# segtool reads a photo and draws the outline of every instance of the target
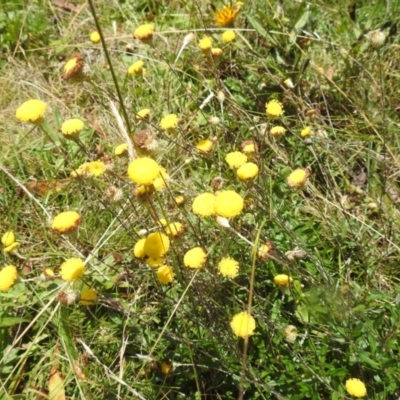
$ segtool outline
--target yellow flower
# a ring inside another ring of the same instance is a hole
[[[165,130],[171,133],[173,133],[175,132],[179,122],[179,118],[174,114],[169,114],[162,118],[162,119],[160,123],[160,127]]]
[[[293,280],[292,278],[285,274],[279,274],[274,277],[274,283],[279,286],[282,287],[288,287]]]
[[[210,52],[212,47],[212,43],[213,41],[211,37],[207,36],[205,36],[200,40],[198,45],[202,52]]]
[[[183,205],[186,201],[186,197],[183,195],[179,195],[175,197],[174,196],[174,201],[177,206],[179,207]]]
[[[68,80],[72,82],[80,82],[86,79],[88,75],[88,67],[85,65],[83,53],[76,53],[68,60],[63,69],[61,77],[65,80]]]
[[[312,131],[312,127],[310,126],[308,126],[302,130],[300,134],[301,138],[305,138],[311,135]]]
[[[233,41],[235,39],[236,35],[234,31],[232,30],[227,30],[229,31],[225,31],[222,35],[222,39],[224,43],[228,43]]]
[[[359,398],[364,397],[368,394],[367,393],[365,385],[362,381],[356,378],[351,378],[346,381],[345,387],[346,385],[346,389],[349,394]]]
[[[129,178],[135,183],[139,185],[151,185],[159,176],[160,171],[160,167],[157,162],[152,159],[148,157],[143,157],[136,159],[129,164],[128,171]]]
[[[284,135],[286,131],[287,130],[283,127],[279,126],[274,126],[276,127],[271,128],[270,133],[271,136],[277,138],[278,138]]]
[[[81,297],[80,304],[86,306],[88,306],[93,305],[96,301],[98,297],[98,296],[97,292],[94,289],[90,288],[86,288],[88,289],[84,289],[81,293]]]
[[[71,282],[81,278],[85,271],[85,265],[83,261],[79,258],[70,258],[63,263],[60,268],[60,273],[63,280]]]
[[[180,237],[185,231],[185,227],[182,223],[178,222],[174,222],[169,224],[165,227],[165,233],[166,231],[167,235],[171,236],[175,238]]]
[[[245,338],[252,335],[255,329],[255,320],[252,315],[247,312],[242,312],[235,315],[232,319],[230,323],[231,328],[236,336],[243,338]]]
[[[9,246],[14,243],[16,239],[15,240],[15,235],[13,231],[12,230],[4,233],[1,239],[1,243],[6,247]]]
[[[139,120],[147,120],[149,118],[150,114],[150,109],[146,108],[139,111],[138,112],[136,115],[136,119]]]
[[[165,255],[168,251],[170,246],[170,242],[169,238],[165,234],[158,232],[150,233],[145,240],[144,247],[144,251],[149,258],[157,259]]]
[[[142,259],[146,258],[146,253],[144,247],[146,240],[145,238],[141,239],[135,244],[133,251],[136,258]]]
[[[202,267],[206,263],[207,255],[204,249],[200,247],[195,247],[185,253],[184,258],[184,264],[187,268],[194,269],[198,269]]]
[[[212,140],[208,139],[205,139],[200,141],[196,144],[196,148],[199,153],[203,154],[210,153],[212,149],[214,143]]]
[[[257,256],[263,261],[265,261],[270,258],[271,253],[272,255],[273,250],[273,246],[272,242],[269,242],[268,240],[268,242],[260,246],[257,252]]]
[[[165,375],[171,375],[173,371],[173,364],[170,360],[166,359],[165,359],[161,362],[160,367],[161,373]]]
[[[155,29],[153,24],[146,24],[139,26],[134,32],[133,37],[134,35],[134,38],[138,39],[145,43],[150,43],[153,37],[154,32],[154,28]]]
[[[153,258],[152,259],[151,257],[146,259],[146,263],[152,267],[158,267],[163,264],[164,264],[164,260],[163,257]]]
[[[225,277],[231,278],[235,278],[238,274],[239,267],[239,263],[235,260],[233,258],[227,257],[221,260],[218,265],[218,269],[220,274]]]
[[[231,190],[226,190],[228,191],[223,191],[219,192],[216,196],[215,203],[215,213],[220,216],[228,218],[234,217],[240,214],[242,210],[244,205],[244,201],[242,197],[236,192]]]
[[[254,178],[258,175],[259,171],[259,169],[257,165],[251,162],[247,162],[240,167],[236,170],[237,175],[240,180],[249,180]]]
[[[51,229],[56,233],[62,234],[67,233],[73,231],[77,228],[81,221],[81,217],[77,212],[73,211],[66,211],[68,212],[63,212],[57,215],[53,220],[51,225]]]
[[[226,155],[225,160],[231,168],[238,168],[247,162],[247,156],[241,152],[237,151],[233,151],[235,152],[231,152]]]
[[[220,10],[215,11],[214,18],[216,24],[220,26],[233,26],[235,20],[239,12],[241,7],[241,3],[237,3],[237,7],[227,6]]]
[[[27,122],[35,124],[39,124],[43,121],[45,112],[47,107],[46,103],[40,100],[35,99],[31,99],[23,103],[16,111],[15,115],[17,119],[23,122]]]
[[[213,193],[203,193],[195,198],[192,205],[192,211],[197,215],[204,217],[208,217],[214,214],[215,212],[215,197]]]
[[[160,267],[159,267],[156,273],[158,279],[160,283],[166,285],[174,281],[174,275],[173,268],[169,266],[165,265],[164,265]]]
[[[75,170],[71,172],[71,177],[75,178],[79,176],[90,177],[96,177],[100,176],[105,173],[106,169],[106,165],[101,161],[91,161],[93,162],[88,162],[81,165]]]
[[[287,183],[290,188],[298,189],[299,188],[303,187],[306,183],[307,179],[309,175],[309,171],[306,169],[302,169],[301,168],[294,170],[287,178]]]
[[[145,70],[143,67],[144,67],[144,63],[142,60],[138,60],[140,61],[137,61],[129,67],[128,72],[129,75],[143,75],[143,74]]]
[[[272,100],[266,104],[266,111],[268,119],[273,120],[279,118],[284,112],[282,103],[276,100]]]
[[[19,242],[15,242],[10,245],[4,248],[3,251],[5,253],[13,253],[14,251],[15,250],[20,247],[20,243]]]
[[[166,184],[169,180],[169,175],[163,167],[160,167],[159,176],[154,180],[153,185],[156,190],[158,190],[162,189],[166,187]]]
[[[253,156],[257,150],[257,147],[255,142],[253,141],[255,140],[245,140],[241,145],[242,150],[245,155],[249,157]]]
[[[211,55],[216,58],[221,56],[223,52],[221,48],[212,48],[211,51]],[[213,121],[215,120],[210,120]],[[215,116],[214,118],[216,118]],[[219,120],[218,121],[219,123]]]
[[[119,156],[121,156],[127,153],[128,149],[128,147],[126,143],[123,143],[119,145],[114,149],[114,155]]]
[[[77,138],[84,127],[84,123],[81,119],[73,118],[75,119],[70,119],[65,121],[62,125],[61,127],[61,131],[66,138],[69,139],[75,139]]]
[[[54,277],[55,275],[54,271],[51,269],[48,268],[43,271],[43,272],[46,277]]]
[[[5,267],[0,271],[0,291],[9,291],[13,285],[14,285],[17,280],[18,276],[16,267],[12,265],[9,265]]]
[[[100,35],[97,31],[93,31],[90,35],[90,40],[91,42],[96,44],[96,43],[100,42],[101,38],[100,39]]]

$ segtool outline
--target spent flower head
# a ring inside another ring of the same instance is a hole
[[[83,53],[75,53],[66,63],[63,68],[61,76],[64,80],[70,81],[76,83],[82,82],[88,78],[89,68],[85,62]]]
[[[144,24],[140,26],[134,31],[133,37],[145,43],[150,44],[152,41],[154,33],[155,28],[153,24]]]

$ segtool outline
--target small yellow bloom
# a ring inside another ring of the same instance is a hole
[[[222,35],[222,39],[224,43],[228,43],[233,41],[235,39],[236,35],[234,31],[232,30],[227,30],[229,31],[225,31]]]
[[[143,74],[145,70],[143,67],[144,67],[144,63],[142,60],[138,60],[140,61],[137,61],[129,67],[128,72],[129,75],[143,75]]]
[[[3,251],[5,253],[13,253],[16,249],[20,247],[20,243],[19,242],[15,242],[10,245],[4,248]]]
[[[301,138],[303,138],[303,139],[310,136],[312,132],[312,127],[310,126],[308,126],[302,130],[300,134]]]
[[[133,251],[136,258],[143,259],[147,257],[144,247],[146,240],[145,238],[141,239],[135,244]]]
[[[158,163],[152,159],[148,157],[144,157],[136,159],[129,164],[128,171],[128,175],[131,180],[135,183],[139,185],[151,185],[159,176],[160,171],[160,167]]]
[[[4,233],[1,239],[1,243],[6,247],[9,246],[15,242],[16,240],[14,232],[12,230]]]
[[[88,77],[89,68],[85,63],[83,53],[76,53],[68,60],[63,69],[61,77],[66,80],[73,82],[80,82],[84,80]]]
[[[90,35],[90,40],[91,42],[96,44],[96,43],[100,42],[101,38],[100,39],[100,35],[97,31],[93,31]]]
[[[46,103],[40,100],[35,99],[31,99],[23,103],[16,111],[15,115],[17,119],[23,122],[28,122],[34,124],[39,124],[43,121],[45,112],[47,107]]]
[[[235,20],[240,10],[242,2],[238,2],[236,6],[237,7],[227,6],[220,10],[215,11],[214,18],[216,24],[220,26],[228,27],[229,26],[233,26]]]
[[[218,268],[219,272],[222,276],[230,278],[234,278],[238,275],[239,267],[239,263],[235,260],[233,258],[227,257],[221,260],[218,264]]]
[[[280,126],[276,126],[272,128],[271,127],[270,134],[271,136],[277,138],[278,138],[284,135],[286,131],[286,129],[284,127]]]
[[[279,118],[284,112],[282,103],[276,100],[272,100],[266,104],[266,111],[268,119],[273,120]]]
[[[206,263],[207,255],[204,249],[200,247],[195,247],[185,253],[184,258],[184,264],[187,268],[194,269],[198,269],[202,267]]]
[[[81,165],[75,170],[71,172],[71,177],[76,178],[79,176],[84,177],[97,177],[103,175],[106,171],[106,165],[101,161],[91,161],[93,162],[88,162]]]
[[[175,222],[168,224],[165,228],[165,232],[170,236],[176,238],[182,236],[185,231],[185,225],[179,222]]]
[[[136,119],[139,120],[148,120],[149,116],[150,116],[150,109],[146,108],[139,111],[138,112],[136,115]]]
[[[259,171],[259,169],[257,165],[251,162],[247,162],[238,168],[236,172],[239,179],[245,181],[245,180],[249,180],[254,178],[258,175]]]
[[[240,214],[243,209],[244,205],[244,201],[242,197],[236,192],[231,190],[226,190],[228,191],[223,191],[219,192],[216,196],[215,203],[215,213],[220,216],[228,218],[232,218]]]
[[[80,133],[84,127],[84,122],[79,119],[75,118],[73,119],[69,119],[64,122],[61,127],[61,131],[65,138],[70,139],[74,139],[78,138]]]
[[[288,287],[293,280],[292,278],[285,274],[279,274],[274,277],[274,283],[280,287]]]
[[[170,178],[169,175],[163,167],[160,167],[159,176],[154,180],[153,185],[153,186],[155,190],[159,190],[163,189],[167,186],[167,182],[168,182]]]
[[[77,212],[73,211],[66,211],[68,212],[63,212],[57,215],[53,220],[51,225],[51,229],[56,233],[62,234],[72,232],[77,228],[81,221],[81,217]]]
[[[192,211],[197,215],[204,217],[208,217],[214,214],[215,212],[215,195],[212,193],[203,193],[195,198],[192,205]]]
[[[169,114],[162,118],[162,119],[160,123],[160,127],[165,130],[171,133],[173,133],[176,131],[179,121],[179,119],[176,114]]]
[[[164,258],[162,257],[154,258],[150,257],[146,259],[146,262],[149,266],[154,267],[158,267],[164,264]]]
[[[63,280],[71,282],[77,280],[82,277],[85,271],[85,265],[83,261],[79,258],[70,258],[63,263],[60,268],[60,273]]]
[[[257,149],[256,142],[255,144],[254,140],[245,140],[241,145],[242,150],[245,155],[249,157],[251,157],[256,153]]]
[[[50,277],[54,277],[55,275],[54,271],[51,269],[48,268],[43,271],[43,272],[45,276]]]
[[[160,232],[156,232],[149,234],[145,240],[144,247],[144,251],[149,258],[157,259],[163,256],[168,252],[170,245],[170,241],[168,237],[164,234]]]
[[[123,143],[119,145],[114,149],[114,155],[119,156],[121,156],[127,153],[128,149],[128,147],[126,143]]]
[[[161,362],[160,369],[162,374],[167,375],[171,375],[173,371],[173,363],[169,360],[166,359]]]
[[[247,162],[247,157],[244,153],[237,151],[233,151],[235,152],[231,152],[226,155],[225,160],[231,168],[238,168]]]
[[[13,285],[14,285],[17,280],[18,276],[17,269],[14,265],[9,265],[5,267],[0,271],[0,291],[9,291]]]
[[[211,50],[211,54],[214,58],[218,58],[219,57],[223,54],[223,50],[220,48],[212,48]]]
[[[297,189],[302,187],[306,184],[308,176],[309,176],[309,171],[306,169],[302,169],[301,168],[294,170],[287,178],[287,183],[290,188],[292,188]]]
[[[138,39],[145,43],[150,43],[153,37],[154,32],[155,28],[153,24],[146,24],[139,26],[134,32],[133,37],[134,35],[134,38]]]
[[[204,139],[204,140],[199,141],[196,146],[197,151],[202,154],[206,154],[211,152],[214,143],[212,140],[208,139]]]
[[[273,246],[272,242],[269,242],[268,240],[268,242],[260,246],[257,252],[257,256],[263,261],[265,261],[270,258],[271,253],[272,255],[273,250]]]
[[[211,52],[212,44],[213,41],[211,37],[207,36],[205,36],[200,40],[198,45],[202,52],[205,53],[209,54]]]
[[[242,312],[235,315],[232,319],[230,323],[231,328],[236,336],[243,338],[245,338],[252,335],[254,331],[256,326],[255,324],[255,320],[253,316],[247,312]]]
[[[169,266],[165,265],[164,265],[160,267],[159,267],[156,273],[158,279],[160,283],[166,285],[174,281],[174,275],[173,268]]]
[[[186,197],[183,195],[179,195],[175,197],[174,196],[174,201],[177,206],[179,207],[183,205],[186,201]]]
[[[367,391],[365,385],[360,379],[355,378],[351,378],[346,381],[345,387],[346,385],[346,389],[349,394],[359,398],[364,397],[367,395]]]
[[[89,306],[94,304],[98,298],[98,294],[97,293],[94,289],[90,288],[86,288],[88,289],[84,289],[81,293],[81,297],[80,304],[85,306]]]

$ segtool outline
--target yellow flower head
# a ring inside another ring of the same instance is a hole
[[[39,124],[43,121],[45,112],[47,107],[46,103],[40,100],[35,99],[31,99],[23,103],[16,111],[15,115],[17,119],[23,122],[28,122],[34,124]]]
[[[306,138],[310,136],[312,132],[312,127],[310,126],[308,126],[302,130],[300,134],[301,138]]]
[[[175,222],[168,224],[165,228],[165,233],[166,231],[167,235],[175,238],[179,237],[184,234],[185,230],[185,225],[179,222]]]
[[[128,149],[128,147],[126,143],[123,143],[119,145],[114,149],[114,155],[119,156],[121,156],[127,153]]]
[[[171,133],[173,133],[176,131],[179,121],[179,119],[176,114],[169,114],[162,118],[162,119],[160,123],[160,127],[165,130]]]
[[[143,75],[143,74],[145,70],[143,67],[144,67],[144,63],[142,60],[138,60],[140,61],[137,61],[129,67],[128,72],[129,75]]]
[[[144,251],[149,258],[157,259],[163,256],[168,252],[170,245],[170,241],[167,235],[160,232],[156,232],[149,234],[145,240],[144,247]]]
[[[228,43],[233,41],[235,39],[236,35],[234,31],[232,30],[227,30],[229,31],[225,31],[222,35],[222,39],[224,43]]]
[[[257,252],[257,256],[263,261],[265,261],[270,258],[271,253],[272,255],[273,250],[273,246],[272,242],[269,242],[268,240],[268,242],[260,246]]]
[[[60,270],[61,278],[66,281],[70,282],[75,281],[82,277],[85,271],[85,265],[83,261],[79,258],[71,258],[67,260],[61,265]]]
[[[71,177],[76,178],[79,176],[82,177],[96,177],[100,176],[105,173],[106,169],[107,169],[105,164],[101,161],[91,161],[93,162],[88,162],[81,165],[75,170],[71,172]]]
[[[179,195],[175,197],[174,198],[174,203],[179,207],[186,203],[186,197],[183,195]]]
[[[160,365],[160,370],[163,375],[171,375],[173,372],[173,364],[170,360],[166,359],[163,359]]]
[[[247,157],[244,153],[237,151],[233,151],[235,152],[231,152],[226,155],[225,160],[231,168],[238,168],[247,162]]]
[[[85,65],[83,53],[76,53],[68,60],[63,69],[61,76],[64,80],[68,80],[72,82],[80,82],[86,79],[88,75],[88,67]]]
[[[151,185],[159,176],[160,171],[160,167],[158,163],[152,159],[148,157],[144,157],[136,159],[129,164],[128,171],[128,175],[131,180],[135,183],[139,185]]]
[[[13,253],[16,249],[20,247],[20,243],[19,242],[15,242],[10,245],[4,248],[3,251],[5,253]]]
[[[274,283],[280,287],[288,287],[293,280],[292,278],[285,274],[279,274],[274,277]]]
[[[242,312],[235,315],[232,319],[230,323],[231,328],[236,336],[243,338],[245,338],[252,335],[255,329],[255,320],[253,316],[247,312]]]
[[[14,285],[17,280],[18,276],[16,267],[12,265],[9,265],[5,267],[0,271],[0,291],[9,291],[13,285]]]
[[[238,274],[239,268],[239,263],[235,260],[233,258],[227,257],[221,260],[218,265],[219,274],[220,274],[225,277],[231,278],[235,278]]]
[[[360,380],[356,378],[351,378],[347,380],[345,385],[346,387],[347,392],[351,395],[359,398],[367,396],[367,392],[365,384]]]
[[[165,188],[170,178],[169,175],[163,167],[160,167],[159,176],[154,180],[153,185],[155,190],[160,190]]]
[[[133,251],[136,258],[143,259],[147,257],[144,247],[146,240],[145,238],[141,239],[135,244]]]
[[[12,230],[6,232],[2,235],[1,242],[5,247],[7,247],[13,244],[16,240],[14,232]]]
[[[272,100],[266,104],[266,112],[268,119],[273,120],[279,118],[284,112],[282,103],[276,100]]]
[[[309,171],[306,169],[302,169],[301,168],[294,170],[287,178],[287,183],[290,188],[292,188],[297,189],[302,187],[306,184],[308,176],[309,176]]]
[[[68,212],[63,212],[59,214],[54,218],[50,228],[54,231],[53,232],[61,234],[68,233],[73,231],[77,228],[81,221],[81,217],[77,212],[73,211],[66,211]]]
[[[236,192],[231,190],[226,190],[228,191],[223,191],[219,192],[216,196],[215,203],[215,213],[220,216],[228,218],[234,217],[240,214],[244,206],[244,201],[242,197]]]
[[[254,140],[245,140],[241,145],[242,150],[245,155],[249,157],[253,156],[256,152],[257,150],[257,148],[256,144]]]
[[[220,10],[215,11],[214,18],[216,24],[220,26],[226,27],[233,26],[235,20],[240,10],[241,6],[242,3],[237,3],[236,7],[228,6],[227,6]]]
[[[74,139],[78,138],[80,133],[84,127],[84,122],[79,119],[75,118],[73,119],[69,119],[64,122],[61,127],[61,131],[65,138],[70,139]]]
[[[251,162],[248,162],[239,167],[236,172],[239,179],[245,181],[245,180],[249,180],[254,178],[258,175],[259,171],[259,169],[257,165]]]
[[[97,31],[93,31],[90,35],[90,40],[91,42],[96,44],[96,43],[100,42],[101,38],[100,39],[100,35]]]
[[[214,144],[215,143],[211,140],[209,139],[205,139],[200,141],[196,144],[196,147],[197,151],[201,154],[205,154],[210,153]]]
[[[148,120],[149,116],[150,116],[150,109],[146,108],[139,111],[138,112],[136,115],[136,119],[139,120]]]
[[[287,130],[283,127],[279,126],[274,126],[276,127],[271,128],[270,133],[271,136],[277,138],[278,138],[284,135],[286,131]]]
[[[152,40],[154,32],[154,28],[155,29],[153,24],[146,24],[139,26],[134,32],[133,37],[134,35],[134,38],[138,39],[145,43],[150,43]]]
[[[98,298],[98,294],[97,293],[94,289],[90,288],[86,288],[88,289],[84,289],[81,293],[81,297],[80,304],[85,306],[89,306],[94,304]]]
[[[146,259],[146,262],[149,266],[154,267],[158,267],[164,264],[164,259],[163,257],[153,258],[150,257]]]
[[[160,267],[159,267],[156,273],[158,279],[160,283],[166,285],[174,281],[174,275],[173,268],[169,266],[165,265],[164,265]]]
[[[187,268],[194,269],[198,269],[202,267],[206,263],[207,255],[204,249],[200,247],[195,247],[185,253],[184,258],[184,264]]]
[[[221,56],[223,52],[221,48],[212,48],[211,51],[211,55],[215,58],[217,58]],[[214,119],[210,119],[210,122],[214,121]],[[214,118],[216,118],[215,116]],[[219,120],[218,121],[219,123]]]
[[[204,36],[202,40],[201,38],[199,42],[199,47],[202,52],[208,53],[211,51],[212,43],[212,38],[209,36]]]
[[[214,214],[215,212],[215,197],[213,193],[203,193],[195,198],[192,205],[192,211],[197,215],[204,217],[208,217]]]

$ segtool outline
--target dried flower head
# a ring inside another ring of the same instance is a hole
[[[165,226],[165,231],[169,237],[177,238],[183,235],[185,231],[185,225],[179,222],[172,222],[174,223],[170,223]]]
[[[60,303],[60,304],[64,306],[68,306],[72,304],[76,301],[77,296],[75,292],[70,288],[67,289],[63,291],[61,291],[57,294],[56,298]]]
[[[347,380],[345,384],[347,392],[351,395],[359,398],[367,396],[367,392],[365,384],[359,379],[357,378],[351,378]]]
[[[226,43],[232,42],[235,39],[236,35],[234,31],[233,30],[230,30],[223,32],[222,37],[223,42]]]
[[[220,26],[226,27],[230,27],[234,25],[234,22],[241,8],[241,2],[237,2],[236,6],[227,6],[219,10],[216,10],[214,14],[214,19],[216,24]]]
[[[199,247],[195,247],[185,253],[184,258],[184,264],[187,268],[194,269],[198,269],[202,267],[203,267],[206,262],[207,256],[206,252],[203,248]]]
[[[214,190],[220,190],[222,189],[224,185],[224,181],[222,177],[218,176],[212,179],[210,183]]]
[[[150,109],[146,108],[147,109],[143,109],[137,112],[136,117],[137,120],[148,120],[150,115]]]
[[[274,99],[267,103],[266,104],[266,112],[268,119],[273,120],[279,118],[284,113],[283,106],[279,101]]]
[[[123,197],[123,193],[122,189],[115,187],[117,186],[112,185],[108,187],[105,192],[105,197],[110,200],[110,201],[115,203],[119,202],[122,198]]]
[[[239,264],[237,261],[230,257],[225,257],[218,263],[218,267],[219,273],[220,274],[225,277],[231,278],[235,278],[238,274],[239,268]]]
[[[294,343],[295,342],[298,335],[298,333],[297,328],[293,325],[287,325],[284,330],[285,340],[290,343]]]
[[[174,203],[179,207],[183,205],[186,201],[186,197],[183,195],[179,195],[175,197],[174,198]]]
[[[247,312],[242,312],[235,315],[234,316],[231,321],[230,324],[232,330],[236,336],[243,338],[253,335],[256,326],[254,317]]]
[[[144,43],[150,44],[152,41],[155,29],[153,24],[146,24],[139,26],[134,32],[133,37],[140,40]]]
[[[136,187],[132,190],[132,195],[135,196],[140,203],[145,204],[148,202],[154,192],[154,187],[151,183],[150,185],[143,185]]]
[[[34,124],[39,124],[43,121],[45,112],[47,107],[46,103],[40,100],[35,99],[31,99],[23,103],[16,111],[15,115],[17,119],[23,122],[28,122]]]
[[[87,79],[89,71],[84,59],[84,55],[81,53],[75,53],[67,62],[63,68],[61,76],[65,80],[73,82],[81,82],[86,79]]]
[[[5,267],[0,271],[0,291],[9,291],[13,285],[14,285],[18,278],[17,268],[13,265],[9,265]]]
[[[215,213],[220,216],[228,218],[232,218],[238,215],[242,212],[244,204],[243,198],[236,192],[231,190],[223,191],[218,193],[215,197]]]
[[[155,180],[159,175],[160,167],[158,163],[152,159],[147,157],[144,157],[136,159],[129,164],[128,171],[128,175],[131,180],[135,183],[139,185],[152,185]]]
[[[72,282],[77,280],[82,277],[85,271],[85,265],[83,261],[79,258],[71,258],[67,260],[61,265],[60,270],[61,278],[66,281]]]
[[[65,121],[64,122],[61,127],[61,131],[65,138],[68,139],[74,140],[78,138],[80,133],[84,127],[84,123],[81,119],[75,118],[73,119],[69,119]]]
[[[56,233],[61,234],[70,233],[76,230],[79,225],[81,221],[81,217],[77,212],[73,211],[67,211],[59,214],[54,218],[51,225],[51,229]]]
[[[271,241],[267,241],[267,242],[263,244],[258,248],[257,255],[260,260],[264,261],[268,260],[273,252],[273,244]]]
[[[372,48],[377,49],[378,49],[383,46],[386,38],[385,34],[380,30],[379,29],[371,32],[367,35],[366,35]]]
[[[283,82],[286,87],[290,89],[293,89],[294,87],[293,81],[289,78],[288,78],[283,81],[285,82]]]
[[[146,152],[150,153],[154,151],[158,148],[158,143],[153,133],[150,129],[146,129],[136,132],[133,137],[133,138],[136,144],[140,149],[145,151]]]

